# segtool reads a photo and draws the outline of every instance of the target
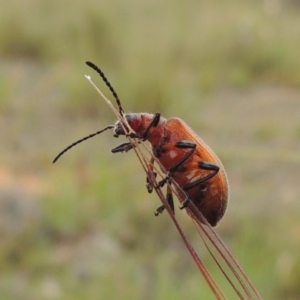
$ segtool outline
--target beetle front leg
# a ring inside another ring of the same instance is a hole
[[[112,153],[125,152],[127,152],[135,147],[135,145],[129,142],[125,143],[124,143],[116,147],[111,150]]]
[[[149,132],[152,127],[156,127],[158,125],[160,118],[160,113],[155,113],[151,121],[143,134],[141,138],[142,138],[143,142],[144,141],[147,139]]]

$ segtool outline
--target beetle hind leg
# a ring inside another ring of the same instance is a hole
[[[209,171],[213,171],[211,173],[195,181],[184,186],[183,185],[183,190],[186,191],[202,184],[206,182],[213,177],[218,173],[220,168],[216,165],[210,162],[205,161],[201,161],[198,163],[198,167],[201,169]],[[181,205],[180,209],[184,209],[185,208],[189,205],[190,199],[188,198],[182,202],[182,207]]]

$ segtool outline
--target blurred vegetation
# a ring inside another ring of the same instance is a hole
[[[82,75],[88,73],[110,97],[97,75],[83,64],[90,59],[102,68],[122,99],[125,111],[159,111],[166,117],[177,116],[186,120],[219,154],[227,170],[231,186],[231,201],[226,215],[216,229],[236,256],[265,299],[300,299],[299,216],[299,144],[300,30],[300,4],[294,0],[219,1],[215,0],[187,1],[77,1],[40,1],[32,0],[0,2],[0,124],[1,128],[0,193],[0,299],[212,299],[211,293],[196,269],[167,215],[154,219],[153,212],[160,204],[156,196],[146,194],[144,173],[133,153],[111,156],[108,150],[119,143],[106,133],[74,149],[53,166],[51,161],[58,151],[78,138],[114,122],[113,115]],[[210,261],[195,228],[186,215],[178,210],[177,214],[185,230],[205,261],[212,265],[213,275],[220,279],[225,290],[230,288]]]

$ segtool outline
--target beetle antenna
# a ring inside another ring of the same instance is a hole
[[[117,103],[119,109],[119,113],[121,114],[122,117],[124,115],[124,111],[122,107],[121,102],[116,92],[110,83],[101,69],[93,63],[89,61],[87,61],[86,64],[97,72],[101,77],[110,90],[114,97]]]
[[[101,130],[89,135],[82,138],[73,143],[60,152],[54,159],[52,163],[55,163],[62,155],[75,146],[80,143],[95,136],[100,134],[105,131],[109,129],[111,129],[115,127],[114,125],[110,125]]]

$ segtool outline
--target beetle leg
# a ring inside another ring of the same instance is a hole
[[[150,176],[147,176],[146,181],[147,184],[146,185],[148,192],[148,193],[152,193],[153,189],[153,184],[149,177]],[[157,173],[153,171],[154,167],[154,158],[152,157],[151,159],[148,168],[149,166],[149,172],[152,172],[155,178],[157,177]]]
[[[165,207],[166,206],[162,205],[158,207],[154,213],[155,216],[159,216],[165,209]]]
[[[138,139],[142,139],[143,138],[139,135],[133,132],[132,132],[128,134],[125,134],[125,137]]]
[[[156,113],[153,117],[153,118],[146,129],[141,138],[144,142],[147,139],[149,132],[152,127],[156,127],[158,125],[160,118],[160,113]]]
[[[135,145],[134,145],[129,142],[125,143],[124,143],[116,147],[111,150],[112,153],[125,152],[127,152],[135,147]]]
[[[213,177],[218,173],[219,169],[220,168],[216,165],[212,163],[205,161],[200,161],[198,164],[199,168],[205,170],[211,171],[213,172],[195,181],[184,186],[183,185],[183,190],[186,191],[193,188],[198,185],[200,185],[207,181]],[[183,205],[179,208],[182,209],[183,209],[188,206],[190,199],[188,198],[181,204]]]
[[[195,143],[188,140],[183,140],[176,142],[175,147],[178,148],[190,148],[194,149],[196,148],[196,144]]]
[[[146,178],[146,183],[147,183],[146,185],[148,193],[152,193],[153,189],[153,185],[151,181],[150,182],[149,177]],[[157,177],[157,173],[155,172],[153,172],[153,174],[155,177],[155,178]]]
[[[170,168],[165,178],[161,180],[158,184],[161,187],[165,186],[164,185],[169,179],[172,175],[172,173],[176,171],[176,169],[186,161],[194,152],[196,148],[196,144],[190,141],[184,140],[180,141],[178,141],[175,145],[176,148],[192,148],[192,150],[190,151],[182,158],[172,166]]]
[[[168,182],[167,191],[166,199],[170,207],[172,212],[174,213],[172,214],[175,214],[174,207],[173,196],[171,186],[170,182],[169,184]],[[164,211],[165,207],[163,204],[162,206],[158,207],[155,212],[154,215],[157,216],[159,215]]]
[[[198,164],[199,168],[205,170],[211,171],[213,172],[209,174],[204,177],[199,179],[194,182],[188,184],[183,187],[183,188],[185,191],[190,189],[194,187],[207,181],[213,177],[218,173],[219,169],[220,168],[216,165],[209,162],[204,161],[200,161]]]

